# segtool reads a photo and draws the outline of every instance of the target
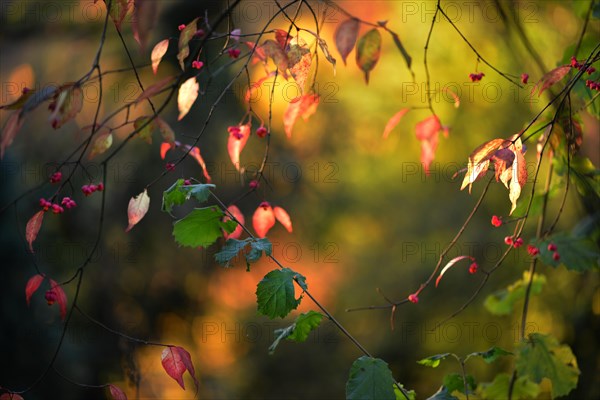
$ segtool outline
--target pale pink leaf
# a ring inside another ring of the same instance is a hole
[[[21,111],[14,111],[9,117],[6,122],[2,131],[2,137],[0,141],[0,159],[2,159],[4,155],[5,151],[12,143],[16,135],[22,126],[24,122],[24,118],[21,118]]]
[[[288,213],[282,208],[278,206],[277,206],[273,208],[274,215],[277,220],[278,221],[285,227],[287,231],[291,233],[293,231],[291,219]]]
[[[36,292],[43,281],[44,280],[44,276],[39,274],[36,274],[28,280],[25,290],[26,298],[27,305],[29,306],[32,295]]]
[[[429,167],[435,156],[438,144],[439,132],[442,128],[438,116],[433,115],[418,123],[415,128],[416,132],[416,136],[419,141],[421,141],[421,161],[424,167],[426,174],[429,174]]]
[[[199,85],[195,77],[191,77],[182,84],[179,89],[177,103],[179,112],[178,121],[182,119],[189,111],[196,100],[198,96],[199,89]]]
[[[192,361],[190,353],[185,349],[183,347],[177,346],[173,346],[174,350],[179,353],[179,355],[184,365],[189,373],[192,377],[194,381],[197,390],[198,386],[198,380],[195,373],[195,369]]]
[[[230,205],[227,209],[233,216],[237,220],[238,224],[234,231],[230,235],[224,230],[224,238],[227,239],[231,238],[232,239],[237,239],[241,236],[244,231],[242,227],[245,223],[245,219],[244,216],[238,207],[234,205]],[[231,219],[229,216],[225,216],[224,219],[225,222]]]
[[[275,217],[272,206],[267,202],[262,202],[259,206],[255,211],[253,215],[253,226],[254,230],[259,238],[264,238],[270,229],[274,226],[275,222]]]
[[[473,257],[465,255],[461,255],[463,256],[458,256],[452,259],[445,265],[441,271],[439,276],[436,280],[435,286],[437,287],[442,277],[449,268],[450,268],[459,261],[463,260],[464,259],[468,259],[473,260]]]
[[[67,309],[67,298],[66,294],[60,285],[55,281],[49,278],[49,282],[51,287],[50,291],[54,293],[54,296],[59,305],[60,315],[61,319],[64,321],[66,317]],[[51,305],[50,301],[48,305]]]
[[[130,199],[127,212],[128,212],[128,220],[129,224],[125,232],[129,232],[146,214],[149,208],[150,199],[147,193],[146,189],[137,196]]]
[[[114,400],[127,400],[127,397],[123,390],[118,387],[118,386],[111,384],[108,385],[109,391],[113,399]]]
[[[284,129],[288,138],[291,138],[293,128],[297,119],[301,116],[306,121],[315,112],[319,102],[319,96],[316,94],[308,94],[297,97],[290,102],[283,117]]]
[[[168,346],[163,351],[161,357],[161,362],[163,367],[169,376],[175,380],[185,390],[183,375],[187,370],[193,378],[197,388],[198,384],[190,354],[184,349],[178,346]]]
[[[338,25],[334,35],[335,41],[336,46],[340,54],[345,65],[347,57],[354,47],[356,43],[357,38],[360,24],[357,18],[351,18],[346,20]]]
[[[532,90],[532,94],[539,88],[538,97],[546,90],[564,78],[568,74],[571,69],[570,65],[564,65],[566,66],[561,66],[554,69],[545,74],[535,86]]]
[[[113,142],[113,136],[111,132],[104,132],[98,134],[93,143],[91,151],[89,155],[89,160],[96,156],[103,153],[110,148]]]
[[[251,124],[239,125],[239,130],[231,130],[229,133],[228,143],[227,147],[229,156],[231,161],[235,167],[239,172],[240,168],[240,154],[247,142],[251,132]]]
[[[160,63],[163,57],[166,53],[168,49],[169,45],[169,39],[164,39],[156,44],[153,49],[151,53],[151,57],[152,67],[154,74],[156,74]]]
[[[163,90],[166,86],[172,82],[173,78],[172,76],[168,76],[160,81],[146,88],[134,102],[136,104],[143,100],[148,99],[154,96]]]
[[[134,38],[138,43],[143,51],[145,49],[148,37],[155,25],[157,14],[158,2],[154,0],[134,0],[134,8],[132,22],[132,29]]]
[[[390,133],[400,121],[405,114],[411,110],[408,108],[403,108],[390,118],[385,127],[383,135],[383,139],[387,139]]]
[[[39,211],[31,217],[27,223],[25,236],[28,243],[30,252],[34,253],[32,245],[36,239],[40,229],[42,225],[44,215],[44,211]]]
[[[486,172],[489,165],[490,158],[494,155],[497,150],[506,146],[506,139],[497,138],[486,142],[477,147],[468,157],[467,171],[463,180],[460,190],[462,190],[467,186],[469,186],[469,194],[471,191],[472,183],[476,181],[481,176]]]

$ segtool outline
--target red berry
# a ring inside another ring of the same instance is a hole
[[[570,63],[571,67],[576,68],[580,68],[580,64],[579,64],[574,56],[571,57],[571,61]]]
[[[260,207],[261,207],[265,208],[270,207],[270,203],[266,201],[264,201],[260,203],[259,206]]]
[[[596,71],[597,70],[593,67],[589,67],[586,71],[588,74],[589,75],[590,75]]]
[[[520,238],[518,238],[513,242],[513,246],[514,248],[518,248],[522,246],[523,244],[523,239],[519,237]]]
[[[195,32],[194,36],[196,37],[200,37],[204,36],[205,32],[203,29],[199,29]]]
[[[501,217],[499,217],[495,215],[493,215],[491,220],[491,224],[495,227],[499,227],[502,225],[502,221]]]
[[[178,30],[181,31],[184,29],[185,29],[186,25],[185,24],[181,24],[178,26]]]
[[[96,190],[99,191],[103,191],[104,189],[104,185],[101,181],[96,187]]]
[[[478,268],[478,264],[475,262],[474,262],[470,265],[469,269],[469,273],[471,274],[475,274],[477,272]]]
[[[62,174],[59,170],[58,172],[53,173],[50,178],[50,182],[54,184],[60,182],[62,178]]]
[[[411,294],[408,296],[408,300],[413,303],[417,304],[419,300],[417,295],[415,294]]]
[[[92,184],[90,185],[89,186],[90,193],[92,193],[98,190],[98,189],[97,185]]]
[[[197,69],[199,69],[198,70],[202,68],[204,64],[202,61],[193,61],[192,64],[192,68]]]
[[[255,189],[259,187],[259,181],[255,180],[253,180],[249,182],[249,186],[251,189]]]
[[[165,166],[166,170],[170,172],[175,170],[175,164],[173,163],[167,163]]]
[[[261,126],[256,131],[257,136],[261,138],[265,137],[267,134],[267,129],[265,127]]]
[[[527,73],[523,73],[521,76],[521,81],[523,84],[527,84],[528,83],[529,75]]]
[[[52,305],[57,300],[57,296],[56,292],[52,289],[49,290],[45,292],[45,298],[46,300],[48,305]]]
[[[185,179],[184,181],[184,185],[186,186],[191,185],[191,180],[189,179]]]
[[[551,243],[549,243],[547,247],[548,251],[556,252],[555,251],[557,250],[557,246],[555,244]]]
[[[560,260],[560,256],[558,252],[554,252],[552,257],[554,261],[558,261]]]
[[[536,246],[530,245],[528,245],[527,248],[527,252],[533,257],[539,254],[539,250]]]
[[[237,59],[239,56],[241,52],[239,49],[234,49],[232,48],[227,51],[230,58]]]
[[[505,244],[510,245],[514,244],[513,243],[513,237],[511,236],[506,236],[504,239]]]

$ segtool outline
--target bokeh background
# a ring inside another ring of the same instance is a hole
[[[519,340],[521,302],[510,317],[492,317],[483,306],[484,297],[519,279],[529,263],[525,250],[513,252],[469,308],[435,331],[433,327],[462,306],[481,281],[459,266],[449,272],[438,289],[424,290],[417,305],[407,304],[397,309],[392,330],[389,310],[346,312],[348,308],[386,304],[376,288],[394,300],[411,294],[430,273],[440,253],[467,217],[484,185],[476,183],[472,194],[459,190],[461,178],[452,178],[465,164],[469,153],[483,141],[518,133],[549,99],[530,95],[529,91],[542,74],[516,32],[515,18],[549,70],[563,62],[565,50],[577,41],[590,2],[534,1],[500,2],[506,20],[495,2],[442,2],[449,16],[484,57],[501,70],[517,75],[529,73],[532,82],[520,90],[481,63],[448,22],[437,21],[428,51],[434,107],[451,134],[442,139],[428,177],[419,163],[420,148],[413,126],[429,114],[422,109],[409,112],[386,141],[380,138],[388,118],[405,106],[423,106],[426,97],[423,52],[435,1],[340,1],[349,12],[369,21],[388,20],[413,58],[414,82],[389,35],[384,35],[381,59],[366,85],[351,53],[345,67],[333,45],[334,28],[347,17],[322,3],[311,3],[324,20],[321,32],[338,61],[336,71],[320,56],[317,88],[323,100],[308,122],[299,120],[289,141],[285,136],[280,118],[298,88],[282,80],[274,91],[272,143],[266,172],[270,183],[238,203],[247,220],[263,199],[289,210],[295,228],[291,235],[278,225],[270,233],[276,258],[307,277],[309,289],[374,355],[388,361],[395,378],[423,398],[435,393],[445,374],[459,371],[450,360],[434,370],[416,364],[416,360],[444,351],[463,355],[496,345],[511,350]],[[328,320],[303,344],[282,342],[273,356],[267,353],[275,329],[287,326],[298,313],[317,308],[307,299],[284,321],[256,315],[255,286],[275,264],[263,259],[247,273],[242,261],[227,269],[213,262],[217,246],[202,250],[177,247],[171,236],[172,218],[160,211],[161,194],[177,177],[201,177],[200,167],[189,159],[150,189],[150,213],[127,235],[127,202],[164,170],[157,136],[151,145],[134,139],[108,168],[106,219],[99,249],[85,272],[79,305],[85,312],[115,330],[137,338],[184,346],[192,355],[200,382],[199,397],[219,399],[342,399],[351,362],[361,354]],[[32,256],[27,252],[23,234],[26,221],[38,209],[37,200],[53,193],[49,186],[29,192],[0,215],[2,245],[0,302],[2,309],[0,385],[21,390],[42,374],[52,356],[62,328],[56,307],[48,308],[40,290],[27,308],[23,294],[26,281],[35,273],[33,263],[59,282],[69,278],[93,247],[100,210],[100,196],[83,197],[76,186],[100,180],[99,158],[88,162],[89,176],[76,170],[72,195],[80,206],[62,216],[47,215]],[[37,88],[76,80],[88,71],[98,47],[105,11],[104,4],[87,1],[3,1],[0,32],[2,105],[14,100],[24,86]],[[139,378],[139,397],[146,399],[193,399],[193,381],[185,374],[186,392],[162,370],[159,347],[139,345],[112,334],[75,312],[55,366],[25,399],[80,399],[105,398],[103,390],[78,386],[68,380],[91,385],[115,383],[135,399],[137,389],[131,382]],[[541,265],[538,271],[548,278],[542,294],[531,301],[527,332],[551,333],[572,347],[582,372],[572,399],[599,398],[600,281],[596,273],[577,274]],[[44,105],[31,114],[1,163],[1,205],[46,181],[54,166],[84,138],[82,129],[91,122],[98,97],[98,84],[85,86],[85,107],[75,120],[56,132],[50,126]],[[221,198],[229,202],[246,190],[249,174],[239,177],[226,154],[227,126],[237,124],[246,112],[243,97],[247,82],[239,80],[226,92],[199,144]],[[506,215],[510,209],[507,190],[493,183],[486,202],[451,255],[473,254],[483,267],[494,265],[504,248],[503,238],[512,227],[492,228],[491,215]],[[207,74],[200,76],[202,95],[184,120],[176,123],[176,104],[169,105],[164,116],[184,144],[200,131],[211,105],[237,71],[239,63],[218,73],[208,86]],[[212,21],[226,6],[222,1],[160,1],[160,16],[149,40],[150,46],[167,37],[177,38],[177,26],[206,13]],[[141,94],[131,71],[105,76],[103,116]],[[273,1],[243,1],[230,20],[243,33],[257,33],[278,8]],[[128,62],[112,22],[100,61],[104,70],[126,67]],[[149,51],[140,51],[127,20],[122,32],[146,87],[156,80],[148,66]],[[497,373],[512,370],[510,356],[491,365],[473,359],[466,368],[480,382],[490,382]],[[583,112],[584,140],[582,151],[598,166],[598,121]],[[558,228],[570,229],[587,213],[573,190]],[[252,136],[241,158],[251,171],[262,159],[264,142]],[[227,56],[216,59],[224,42],[215,40],[204,51],[212,73],[228,62]],[[159,70],[159,77],[179,73],[173,43]],[[267,119],[270,85],[265,84],[252,107]],[[597,43],[600,31],[597,18],[591,20],[584,45]],[[315,30],[312,15],[304,8],[297,24]],[[486,73],[482,82],[472,84],[467,76],[476,70]],[[457,110],[445,89],[453,90],[462,100]],[[250,70],[253,81],[265,74],[259,65]],[[148,104],[138,104],[135,115],[149,114]],[[278,18],[271,27],[288,29],[285,19]],[[559,199],[550,203],[549,215],[556,215]],[[70,301],[76,289],[73,283],[65,288]],[[181,218],[191,207],[184,206],[174,213]],[[117,144],[129,132],[117,130]],[[549,398],[548,382],[539,398]],[[1,111],[2,125],[9,113]],[[530,225],[524,237],[534,235]]]

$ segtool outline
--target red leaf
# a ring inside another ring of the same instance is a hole
[[[458,256],[449,261],[444,267],[441,271],[439,276],[436,280],[435,286],[437,287],[442,277],[446,271],[456,263],[461,260],[465,259],[469,259],[474,261],[474,258],[470,256],[464,255],[460,256]]]
[[[161,159],[163,159],[164,161],[167,152],[173,148],[173,145],[167,142],[162,142],[160,148],[160,153]]]
[[[346,65],[346,59],[347,57],[354,47],[358,36],[358,32],[360,24],[357,18],[351,18],[339,24],[335,32],[334,36],[337,49],[340,54],[345,65]]]
[[[238,224],[234,231],[230,235],[224,230],[224,235],[225,239],[238,239],[244,231],[241,225],[245,224],[245,219],[239,208],[234,205],[230,205],[227,209],[235,218],[238,222]],[[224,221],[231,220],[227,215],[224,219]]]
[[[168,76],[160,81],[146,88],[134,102],[136,104],[145,99],[151,98],[157,94],[169,84],[173,80],[173,76]]]
[[[439,132],[442,128],[438,116],[433,115],[418,123],[415,128],[416,130],[416,136],[419,141],[421,141],[421,161],[425,169],[427,175],[429,172],[429,167],[434,158],[438,143]]]
[[[185,27],[180,33],[178,44],[178,51],[177,58],[179,61],[181,69],[184,70],[185,68],[184,61],[188,56],[190,51],[189,48],[189,41],[193,38],[196,33],[197,29],[197,22],[198,18],[195,19],[185,26]]]
[[[39,274],[35,275],[29,279],[26,285],[25,291],[26,295],[26,300],[28,307],[30,304],[30,300],[32,296],[38,289],[44,279],[43,275]]]
[[[201,167],[203,171],[203,175],[209,184],[212,180],[207,170],[206,165],[200,153],[200,149],[197,147],[193,147],[190,151],[190,155],[196,160]]]
[[[356,55],[356,62],[359,67],[365,74],[365,80],[368,85],[370,71],[375,67],[380,57],[381,49],[381,35],[378,29],[374,28],[363,35],[358,41]]]
[[[185,390],[185,387],[183,379],[183,374],[187,370],[193,378],[197,389],[198,385],[198,381],[195,375],[194,367],[192,363],[190,354],[183,348],[178,346],[169,346],[163,350],[161,357],[161,362],[163,367],[169,376],[176,380],[181,387]]]
[[[293,128],[298,117],[301,116],[306,121],[315,112],[319,102],[319,96],[316,94],[306,94],[308,95],[303,95],[292,100],[289,104],[283,118],[284,127],[287,137],[291,138]]]
[[[123,390],[116,386],[109,383],[108,388],[109,386],[109,391],[113,399],[114,400],[127,400],[127,397]]]
[[[459,108],[460,104],[460,99],[458,96],[458,95],[448,88],[445,88],[444,90],[445,92],[450,94],[450,95],[453,99],[455,108]]]
[[[128,220],[129,224],[125,231],[125,232],[129,232],[146,214],[149,208],[150,199],[147,193],[146,189],[137,196],[130,199],[128,206]]]
[[[158,2],[151,0],[134,0],[134,8],[132,22],[132,28],[134,37],[140,46],[142,50],[145,50],[147,39],[155,24],[157,13]]]
[[[286,49],[288,45],[292,38],[292,36],[288,34],[288,32],[284,30],[280,29],[275,29],[275,35],[276,41],[282,49]]]
[[[240,170],[240,154],[247,142],[251,132],[251,124],[239,125],[239,130],[230,130],[229,135],[227,148],[230,159],[233,164],[238,171]]]
[[[293,231],[291,219],[289,215],[283,208],[277,206],[273,208],[274,215],[277,220],[278,221],[285,227],[287,231],[291,233]]]
[[[9,117],[7,121],[4,126],[2,133],[2,137],[0,141],[0,159],[2,159],[4,155],[5,151],[12,143],[16,135],[24,123],[24,119],[21,118],[21,111],[14,111]]]
[[[18,394],[14,393],[4,393],[0,395],[0,400],[24,400],[23,397]]]
[[[271,206],[268,202],[263,202],[258,207],[253,215],[253,227],[256,233],[259,238],[264,238],[270,229],[274,226],[275,222],[275,217],[274,212]]]
[[[27,223],[26,228],[26,234],[25,232],[26,239],[29,245],[30,253],[34,253],[32,245],[36,239],[42,224],[44,215],[44,211],[39,211],[31,217]]]
[[[409,108],[406,108],[402,109],[389,119],[384,130],[383,137],[383,139],[387,139],[387,138],[389,134],[395,127],[400,121],[403,116],[410,110]]]
[[[154,74],[156,74],[160,63],[163,57],[166,53],[168,49],[169,43],[169,39],[164,39],[155,45],[151,53],[151,57],[152,67]]]
[[[276,75],[274,71],[261,78],[256,82],[250,85],[247,90],[245,96],[245,100],[246,102],[250,102],[250,101],[254,95],[254,94],[266,80]],[[260,94],[259,97],[260,99]]]
[[[535,86],[532,90],[532,95],[538,88],[541,84],[538,94],[538,98],[543,92],[543,91],[554,85],[565,77],[571,69],[571,67],[567,65],[561,66],[554,69],[545,74]]]
[[[189,111],[196,100],[198,96],[199,89],[199,85],[195,77],[191,77],[182,84],[179,89],[177,102],[179,112],[178,121],[182,119]]]
[[[67,297],[64,291],[60,285],[55,281],[49,278],[49,281],[51,288],[49,291],[54,292],[55,298],[59,305],[61,320],[62,318],[63,322],[66,316],[67,308]]]

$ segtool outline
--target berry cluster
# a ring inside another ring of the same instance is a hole
[[[238,49],[232,48],[230,49],[228,49],[227,52],[230,58],[235,59],[237,59],[241,53],[242,52]]]
[[[539,254],[539,250],[537,247],[532,245],[528,245],[527,247],[527,251],[530,255],[530,256],[534,257],[538,255]]]
[[[48,211],[51,209],[54,214],[59,214],[65,212],[64,208],[70,209],[77,206],[74,200],[68,197],[64,197],[60,205],[56,203],[53,203],[43,198],[40,199],[39,202],[40,207],[42,207],[43,211]]]
[[[55,183],[59,183],[62,179],[62,174],[59,170],[58,172],[53,173],[50,178],[50,183],[55,184]]]
[[[97,191],[103,191],[104,189],[104,184],[101,182],[96,185],[94,184],[87,185],[83,185],[81,188],[82,191],[85,196],[88,196]]]
[[[469,79],[470,77],[471,82],[477,82],[481,81],[481,79],[486,75],[482,72],[480,73],[473,73],[469,74]]]
[[[572,56],[570,66],[574,68],[576,68],[580,70],[584,67],[584,64],[579,63],[576,58]],[[590,75],[596,71],[596,69],[595,68],[590,66],[586,70],[587,74]]]
[[[549,243],[547,247],[548,251],[553,252],[553,253],[552,257],[554,261],[559,261],[560,259],[560,255],[557,250],[557,246],[555,244],[551,243]]]
[[[493,215],[491,220],[491,224],[495,227],[500,227],[503,223],[501,217],[499,217],[495,215]]]
[[[588,87],[592,90],[600,91],[600,81],[598,81],[586,80],[586,84],[585,82],[586,87]]]
[[[521,247],[524,243],[523,239],[521,238],[520,237],[515,239],[513,236],[506,236],[504,239],[505,244],[512,246],[515,248],[517,248]]]
[[[200,70],[203,66],[205,64],[201,61],[193,61],[191,67],[192,65],[192,68]]]

